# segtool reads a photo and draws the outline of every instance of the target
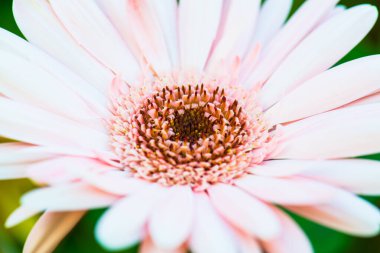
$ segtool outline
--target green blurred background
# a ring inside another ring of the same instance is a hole
[[[3,225],[6,218],[18,205],[20,196],[25,192],[33,188],[32,184],[26,180],[22,181],[0,181],[0,253],[20,253],[27,234],[33,225],[36,219],[32,219],[10,230],[6,230]],[[295,217],[304,229],[313,243],[316,253],[380,253],[380,236],[367,239],[351,237],[320,226],[298,217]],[[89,213],[63,242],[55,252],[58,253],[101,253],[105,251],[100,248],[95,241],[93,234],[95,222],[103,212],[103,210],[97,210]],[[368,55],[380,53],[380,22],[378,22],[375,27],[366,39],[344,58],[342,62]],[[0,26],[8,30],[21,36],[21,34],[14,21],[11,10],[12,0],[0,0]],[[342,0],[341,4],[349,6],[365,3],[375,4],[380,9],[380,0]],[[367,200],[377,204],[380,208],[380,198],[372,198]],[[293,11],[301,4],[305,0],[295,0]],[[367,158],[380,160],[380,155],[376,155]],[[128,253],[137,252],[136,248],[123,252]]]

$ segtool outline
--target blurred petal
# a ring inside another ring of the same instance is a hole
[[[96,238],[107,250],[118,250],[130,247],[143,239],[144,235],[144,226],[152,212],[153,212],[156,205],[166,196],[167,192],[165,188],[159,187],[154,185],[141,192],[139,192],[123,199],[117,203],[102,216],[97,225],[96,230]]]
[[[23,253],[49,252],[53,252],[58,245],[61,241],[72,229],[80,220],[86,212],[81,211],[77,212],[70,212],[66,213],[60,212],[56,213],[52,212],[45,212],[35,225],[30,233],[24,246]]]
[[[177,187],[171,187],[170,192],[169,201],[160,204],[153,213],[149,223],[150,234],[155,244],[160,248],[170,250],[177,248],[186,241],[189,236],[193,224],[194,208],[193,192],[190,187],[181,186]]]
[[[36,215],[42,211],[40,210],[36,210],[28,208],[24,206],[21,206],[15,210],[8,218],[6,221],[5,226],[6,228],[10,228],[15,226],[28,219]]]
[[[22,206],[35,210],[64,211],[86,210],[106,207],[111,205],[117,201],[117,197],[103,192],[83,183],[74,183],[72,184],[36,189],[24,195],[21,199]]]
[[[331,200],[330,203],[312,207],[286,207],[290,210],[305,217],[321,224],[339,231],[358,236],[373,236],[378,234],[380,230],[380,213],[377,207],[374,206],[354,195],[347,192],[341,191],[339,195],[337,195],[335,199]]]
[[[281,226],[282,230],[281,234],[278,238],[271,240],[263,242],[263,246],[266,252],[271,253],[312,253],[314,252],[311,244],[305,234],[299,226],[286,214],[278,209],[275,209],[278,216],[281,222]]]
[[[190,240],[190,247],[193,253],[209,253],[213,252],[224,253],[238,253],[239,250],[236,239],[234,238],[230,229],[219,216],[216,211],[212,206],[208,197],[205,193],[195,195],[195,199],[196,201],[195,206],[196,208],[195,221],[192,233]]]
[[[328,202],[333,197],[334,191],[332,188],[327,185],[322,184],[317,181],[297,178],[284,178],[286,179],[257,176],[245,176],[235,181],[235,184],[256,197],[268,202],[284,205],[310,205]]]
[[[275,238],[278,234],[280,229],[278,221],[276,216],[268,206],[236,187],[220,184],[210,187],[208,190],[212,203],[224,218],[239,228],[254,236],[264,239]]]

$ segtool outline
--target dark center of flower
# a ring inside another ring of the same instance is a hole
[[[203,107],[199,107],[195,109],[190,109],[179,111],[175,111],[173,120],[172,118],[169,122],[170,127],[173,129],[174,135],[169,138],[173,141],[187,141],[193,144],[201,138],[204,138],[213,134],[214,132],[213,128],[214,124],[210,119],[211,115],[207,117],[205,116],[205,112]]]

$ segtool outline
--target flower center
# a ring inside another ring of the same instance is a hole
[[[114,109],[114,115],[111,125],[111,133],[115,150],[120,158],[120,162],[123,168],[138,177],[166,185],[191,185],[195,187],[201,187],[220,182],[230,182],[234,179],[246,173],[251,165],[258,161],[262,161],[264,153],[262,149],[271,137],[260,112],[245,101],[243,105],[239,104],[236,91],[228,91],[231,97],[226,96],[225,89],[215,86],[207,86],[203,85],[186,85],[158,88],[147,95],[145,90],[140,92],[140,96],[125,96],[118,99]]]
[[[174,135],[170,139],[173,141],[189,141],[193,146],[195,142],[201,138],[204,138],[214,133],[213,127],[215,123],[210,120],[210,116],[206,118],[205,114],[204,107],[199,107],[195,109],[187,109],[180,112],[177,110],[175,113],[174,119],[170,120],[169,123],[170,127],[173,129]]]

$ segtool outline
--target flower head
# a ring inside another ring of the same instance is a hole
[[[309,253],[314,250],[298,225],[278,206],[332,228],[354,235],[369,236],[379,233],[380,214],[378,209],[353,194],[380,195],[380,167],[377,161],[351,158],[380,152],[380,75],[380,56],[370,56],[332,67],[370,31],[377,18],[377,9],[369,5],[361,5],[348,9],[337,5],[337,0],[309,0],[285,23],[291,4],[291,0],[268,0],[261,6],[260,1],[190,0],[136,1],[14,0],[14,13],[19,26],[29,43],[1,29],[0,39],[0,135],[19,142],[0,144],[0,178],[5,179],[28,177],[41,187],[26,194],[21,201],[21,207],[12,214],[7,223],[11,226],[44,211],[25,245],[25,252],[50,252],[88,210],[109,206],[96,227],[96,237],[103,246],[111,250],[126,248],[142,241],[140,252],[185,252],[190,248],[194,253],[273,252]]]

